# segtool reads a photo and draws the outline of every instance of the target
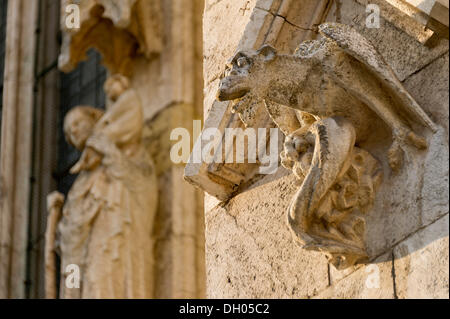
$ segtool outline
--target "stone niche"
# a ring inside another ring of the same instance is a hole
[[[392,149],[392,134],[381,124],[370,134],[368,139],[355,145],[377,163],[381,177],[371,207],[365,216],[364,238],[366,258],[347,263],[344,267],[330,256],[328,249],[304,249],[304,243],[297,244],[286,221],[291,202],[303,183],[297,173],[280,166],[274,175],[258,175],[258,164],[197,164],[191,159],[185,169],[185,178],[207,192],[205,200],[207,297],[220,298],[448,298],[448,39],[440,35],[430,43],[425,38],[434,32],[421,29],[422,34],[416,33],[409,16],[394,6],[389,7],[389,13],[382,9],[379,28],[366,28],[366,2],[357,0],[331,1],[264,1],[227,1],[206,1],[204,16],[204,67],[205,95],[204,104],[205,128],[216,127],[223,133],[226,127],[279,127],[283,130],[283,122],[291,111],[282,105],[271,108],[282,111],[269,113],[262,101],[252,104],[251,112],[238,114],[231,111],[237,104],[226,101],[219,102],[216,97],[226,64],[238,51],[257,52],[270,60],[272,51],[266,47],[259,50],[265,43],[275,48],[278,55],[292,55],[304,40],[320,40],[319,25],[328,22],[336,22],[350,27],[373,45],[376,51],[393,71],[385,80],[394,75],[398,93],[402,90],[416,102],[429,125],[413,125],[415,133],[424,138],[413,145],[402,145],[401,165],[396,167]],[[295,54],[309,55],[311,47],[305,43]],[[390,1],[379,3],[387,9]],[[428,147],[415,147],[425,141]],[[294,113],[300,123],[303,118]],[[280,163],[286,155],[281,153]]]

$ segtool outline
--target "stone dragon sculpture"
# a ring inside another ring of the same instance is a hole
[[[383,126],[391,133],[392,143],[388,151],[388,162],[394,172],[402,166],[404,144],[408,144],[418,149],[426,149],[427,141],[417,134],[414,128],[418,125],[436,131],[435,125],[403,86],[389,66],[370,42],[350,26],[334,23],[326,23],[318,27],[323,39],[303,42],[293,55],[281,55],[267,44],[257,51],[240,51],[232,58],[221,81],[217,95],[218,101],[233,101],[232,108],[244,119],[251,118],[257,104],[263,102],[273,120],[286,136],[284,147],[281,157],[283,166],[292,170],[302,183],[291,203],[288,214],[288,225],[295,239],[303,248],[326,252],[331,262],[338,268],[345,268],[368,259],[365,238],[365,216],[373,206],[376,191],[382,180],[381,165],[371,154],[357,146],[369,139],[376,127]]]

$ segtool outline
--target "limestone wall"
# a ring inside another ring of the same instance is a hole
[[[448,40],[440,38],[426,46],[397,26],[381,17],[379,30],[365,27],[367,13],[364,1],[351,0],[333,1],[293,1],[288,11],[280,16],[274,8],[282,1],[208,0],[204,14],[204,40],[205,118],[213,105],[220,74],[224,69],[225,63],[237,49],[250,48],[269,42],[282,52],[291,53],[302,40],[318,37],[314,30],[317,22],[334,21],[353,26],[371,41],[392,68],[405,87],[438,126],[437,133],[421,131],[429,143],[428,151],[418,151],[409,147],[405,153],[405,165],[398,173],[392,172],[386,160],[386,148],[375,142],[363,146],[382,163],[384,178],[368,220],[367,239],[371,262],[354,266],[344,270],[336,270],[320,252],[302,250],[293,240],[286,223],[286,212],[291,199],[299,186],[297,179],[287,170],[280,167],[276,174],[254,177],[229,200],[222,202],[207,194],[205,201],[207,296],[211,298],[449,298],[448,269],[448,234],[449,230],[448,211],[448,60]],[[269,29],[278,23],[282,24],[275,35],[261,32],[267,20],[271,20]],[[378,140],[389,139],[389,136],[379,136]]]

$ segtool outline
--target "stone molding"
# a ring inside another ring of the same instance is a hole
[[[3,95],[1,154],[0,197],[0,298],[24,298],[25,292],[27,245],[28,240],[27,235],[28,230],[30,187],[33,119],[33,94],[36,38],[35,32],[37,23],[38,1],[16,0],[8,3],[5,69]]]

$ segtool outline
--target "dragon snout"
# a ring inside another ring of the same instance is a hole
[[[246,81],[239,76],[230,76],[222,79],[220,83],[218,91],[216,96],[219,101],[226,101],[238,99],[246,95],[250,90],[250,89],[246,83]]]

